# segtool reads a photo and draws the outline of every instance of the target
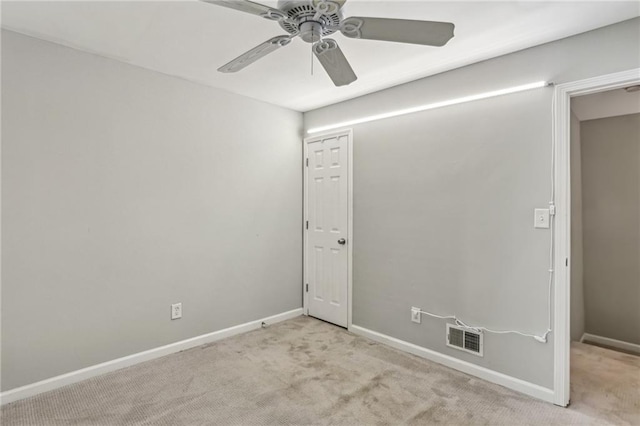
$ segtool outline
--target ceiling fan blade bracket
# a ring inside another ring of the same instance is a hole
[[[315,54],[317,55],[321,55],[324,53],[338,48],[337,42],[335,40],[331,39],[324,39],[314,44],[313,49]]]
[[[284,35],[282,36],[276,36],[268,41],[272,44],[280,46],[278,47],[283,47],[289,44],[292,40],[292,36]]]
[[[342,21],[340,25],[340,30],[345,37],[354,38],[358,39],[362,37],[361,30],[364,22],[360,19],[351,17],[352,18],[347,18]]]
[[[313,0],[312,5],[316,11],[316,13],[313,20],[318,20],[322,16],[330,16],[339,12],[340,8],[339,4],[333,1],[329,0]]]
[[[262,17],[268,20],[277,21],[284,21],[288,19],[288,16],[284,13],[276,9],[270,9],[259,15]]]

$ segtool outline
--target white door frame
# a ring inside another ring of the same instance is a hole
[[[630,70],[558,85],[555,87],[553,119],[554,120],[555,158],[554,174],[557,214],[555,218],[556,236],[554,243],[554,262],[555,266],[554,297],[555,302],[554,315],[554,404],[567,407],[570,399],[570,306],[571,279],[569,266],[571,259],[571,220],[570,139],[570,101],[572,97],[591,94],[640,84],[640,68]]]
[[[310,142],[323,138],[334,136],[347,136],[347,150],[348,156],[347,165],[348,169],[347,174],[347,207],[348,213],[347,224],[348,228],[347,235],[347,266],[348,270],[347,285],[347,329],[351,331],[352,323],[352,287],[353,269],[352,265],[353,253],[353,133],[352,129],[342,129],[324,133],[316,134],[303,140],[304,149],[303,170],[303,201],[304,205],[303,212],[303,281],[302,285],[303,297],[303,314],[308,316],[309,306],[307,287],[308,283],[307,268],[307,254],[308,232],[307,228],[308,214],[308,192],[307,188],[308,182],[308,146]]]

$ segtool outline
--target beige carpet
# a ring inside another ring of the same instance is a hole
[[[2,407],[2,425],[128,425],[133,424],[182,425],[338,424],[349,425],[408,424],[470,424],[534,425],[639,424],[640,358],[581,344],[575,345],[573,404],[567,409],[556,407],[351,334],[341,329],[311,318],[301,317],[256,331],[145,363]]]
[[[582,343],[572,342],[571,347],[571,403],[570,408],[596,418],[600,417],[616,424],[625,424],[640,425],[640,357],[638,356]]]

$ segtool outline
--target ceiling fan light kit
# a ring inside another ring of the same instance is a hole
[[[202,1],[256,15],[277,22],[289,34],[274,37],[259,45],[219,68],[218,71],[225,73],[237,72],[272,52],[289,44],[294,38],[299,37],[305,42],[312,44],[312,51],[336,86],[345,86],[358,79],[336,40],[326,37],[339,31],[347,38],[398,42],[440,47],[445,45],[453,36],[454,24],[443,22],[361,17],[343,17],[342,8],[346,0],[278,0],[277,9],[247,0],[202,0]]]

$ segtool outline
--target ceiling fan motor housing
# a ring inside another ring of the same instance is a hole
[[[320,0],[279,0],[277,4],[277,8],[288,16],[288,20],[279,21],[280,26],[286,31],[291,34],[295,34],[299,32],[301,37],[305,42],[312,43],[316,42],[322,37],[332,34],[337,31],[342,18],[342,6],[346,0],[331,0],[337,7],[334,13],[321,15],[317,20],[312,20],[316,14],[316,8],[315,4],[323,2]]]
[[[322,27],[319,23],[312,21],[308,21],[300,24],[299,27],[300,32],[300,36],[302,40],[308,43],[314,43],[318,41],[322,38]]]

